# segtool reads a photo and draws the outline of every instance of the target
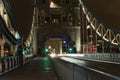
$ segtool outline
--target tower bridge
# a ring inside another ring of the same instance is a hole
[[[24,0],[15,1],[9,0],[0,0],[0,79],[5,80],[16,80],[27,79],[32,80],[37,79],[48,80],[48,78],[51,80],[109,80],[120,80],[119,70],[120,62],[120,47],[119,14],[119,0],[114,1],[110,0],[103,1],[99,0],[41,0]],[[56,69],[54,73],[53,67]],[[21,76],[21,72],[25,74]],[[33,71],[35,74],[31,75]],[[39,72],[41,75],[38,76]],[[50,65],[54,64],[54,66]],[[111,68],[112,65],[112,70]]]

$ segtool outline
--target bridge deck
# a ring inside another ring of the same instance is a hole
[[[34,58],[34,59],[27,63],[23,66],[9,72],[4,74],[4,75],[1,76],[0,80],[9,80],[7,79],[12,80],[58,80],[54,71],[52,68],[49,58]]]

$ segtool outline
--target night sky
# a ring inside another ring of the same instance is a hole
[[[12,7],[15,18],[16,21],[21,34],[24,39],[26,39],[28,34],[29,34],[30,28],[31,30],[32,18],[32,14],[33,16],[32,10],[33,6],[32,8],[32,0],[9,0],[11,4],[11,8]]]
[[[88,6],[90,11],[102,21],[106,24],[114,28],[119,29],[120,29],[120,0],[84,0],[87,5]]]
[[[111,26],[116,29],[120,29],[120,0],[84,0],[86,4],[89,8],[90,11],[102,21],[106,24],[110,26]],[[24,38],[25,36],[25,35],[29,34],[29,32],[25,30],[29,30],[31,28],[32,12],[32,0],[9,0],[12,6],[13,10],[16,20],[17,23],[20,30],[21,30],[21,34],[22,34]]]

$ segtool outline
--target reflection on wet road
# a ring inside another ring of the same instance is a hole
[[[44,57],[46,58],[38,58],[40,57],[36,58],[27,63],[23,66],[9,72],[1,76],[0,80],[57,80],[57,78],[55,74],[53,69],[52,68],[51,63],[49,59],[49,58]]]

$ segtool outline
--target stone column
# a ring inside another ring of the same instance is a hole
[[[4,57],[5,56],[4,51],[4,46],[5,42],[4,37],[0,39],[1,52],[1,57]]]
[[[80,31],[80,27],[79,26],[75,28],[75,42],[77,54],[78,53],[82,52],[81,51],[81,38]]]
[[[37,34],[37,28],[34,28],[33,33],[33,38],[32,42],[33,40],[32,44],[33,50],[33,54],[35,54],[35,56],[38,52],[37,51],[37,41],[38,43]]]
[[[38,30],[39,26],[38,22],[39,24],[38,19],[39,13],[39,9],[36,7],[34,10],[34,15],[33,20],[34,18],[33,23],[33,41],[32,39],[33,43],[32,41],[33,54],[37,55],[36,54],[38,53],[37,48],[38,50],[38,44],[37,46],[38,40]]]
[[[74,7],[73,10],[73,15],[72,13],[73,17],[73,24],[72,33],[74,33],[70,36],[74,36],[72,38],[73,41],[75,41],[75,43],[74,47],[76,48],[76,52],[79,53],[81,52],[81,41],[80,28],[80,8],[78,7]]]
[[[59,42],[60,46],[60,54],[62,54],[62,41]]]
[[[1,44],[1,57],[4,57],[4,44]]]

